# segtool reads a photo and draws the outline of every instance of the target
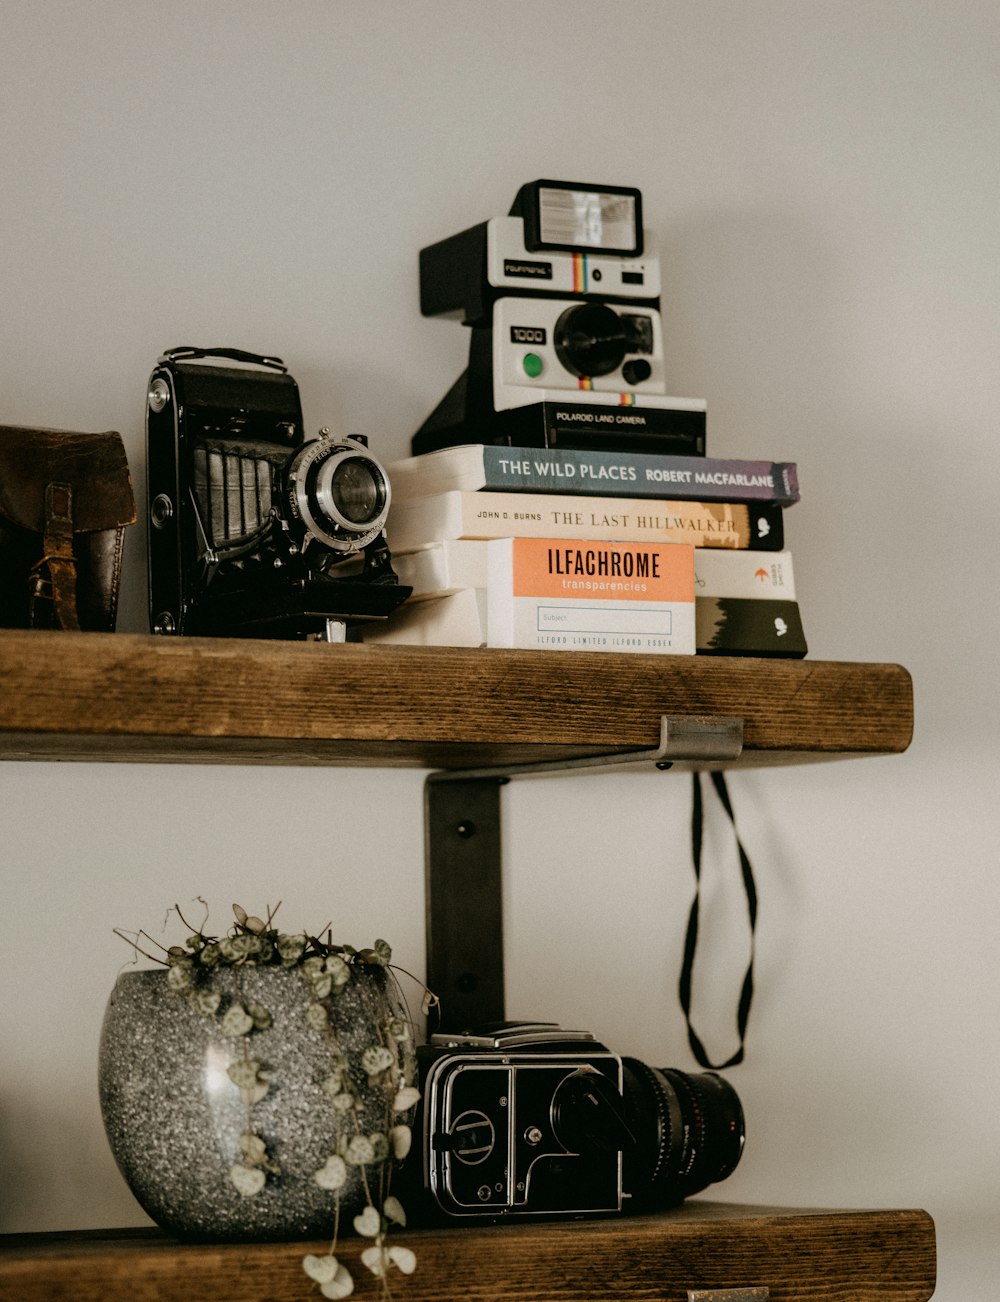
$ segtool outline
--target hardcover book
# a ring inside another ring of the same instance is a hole
[[[410,598],[387,619],[367,622],[357,628],[353,635],[366,643],[477,648],[487,645],[486,586],[476,589],[462,589],[441,597],[415,602]]]
[[[695,597],[695,652],[700,655],[725,655],[773,658],[802,658],[808,653],[797,602],[791,601]],[[366,642],[448,646],[474,648],[491,645],[488,623],[487,593],[485,588],[462,590],[428,600],[404,603],[388,620],[364,624],[359,632]]]
[[[412,588],[411,602],[444,595],[467,588],[485,588],[487,583],[487,558],[489,541],[479,539],[446,539],[415,551],[393,554],[392,563],[400,582]]]
[[[719,597],[757,599],[776,598],[795,600],[796,596],[791,552],[786,550],[764,554],[755,551],[697,547],[694,552],[696,597]],[[467,588],[485,588],[487,581],[487,559],[489,540],[449,539],[412,552],[394,553],[392,561],[401,583],[412,588],[410,603],[444,595]]]
[[[722,459],[607,450],[516,448],[468,443],[396,461],[387,467],[395,502],[453,490],[521,492],[687,499],[711,501],[770,501],[789,506],[800,499],[795,463]]]
[[[803,658],[807,653],[807,646],[803,630],[798,603],[792,600],[708,598],[696,600],[696,636],[699,653],[710,654],[794,658]]]
[[[526,537],[636,542],[686,543],[693,546],[780,551],[783,547],[783,509],[775,503],[713,503],[690,501],[454,490],[392,503],[385,532],[393,554],[427,546],[443,539]]]
[[[487,646],[636,653],[692,654],[695,648],[694,619],[694,555],[691,546],[672,544],[621,543],[518,537],[494,541],[488,545]]]
[[[763,555],[754,551],[711,548],[697,548],[695,559],[697,597],[795,600],[796,596],[792,558],[788,549]]]

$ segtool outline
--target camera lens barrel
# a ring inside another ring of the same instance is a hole
[[[328,436],[303,444],[288,464],[286,477],[287,499],[293,516],[301,522],[307,532],[327,546],[339,551],[355,551],[363,548],[382,532],[388,513],[391,495],[388,476],[380,463],[357,441]]]
[[[569,307],[558,317],[553,334],[555,349],[560,362],[571,374],[581,378],[609,375],[621,366],[629,347],[629,340],[623,318],[606,303],[588,302]]]
[[[654,1068],[632,1058],[622,1059],[627,1117],[637,1143],[624,1152],[624,1186],[638,1203],[662,1206],[679,1202],[730,1175],[740,1161],[745,1139],[744,1115],[737,1093],[727,1081],[715,1073],[688,1074],[674,1069]]]

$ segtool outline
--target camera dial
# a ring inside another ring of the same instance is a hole
[[[357,439],[332,437],[325,429],[316,440],[302,445],[289,464],[287,471],[287,499],[292,513],[305,527],[306,532],[333,549],[344,552],[361,550],[382,532],[387,517],[391,494],[388,477],[383,467]]]
[[[584,1066],[568,1074],[557,1088],[552,1100],[552,1126],[559,1141],[569,1153],[618,1152],[635,1144],[635,1137],[624,1118],[622,1097],[613,1081],[590,1066]]]

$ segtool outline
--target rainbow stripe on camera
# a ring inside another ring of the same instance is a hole
[[[578,252],[572,254],[573,264],[573,293],[586,293],[589,288],[589,271],[587,254]]]
[[[622,406],[634,406],[636,403],[636,396],[632,393],[618,393],[618,403]],[[591,391],[595,388],[591,377],[580,377],[578,380],[578,389],[585,391]]]

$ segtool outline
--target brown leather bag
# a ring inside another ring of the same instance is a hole
[[[113,631],[116,621],[125,527],[136,521],[134,496],[123,441],[117,432],[87,433],[0,425],[0,627],[81,629],[91,631]]]

